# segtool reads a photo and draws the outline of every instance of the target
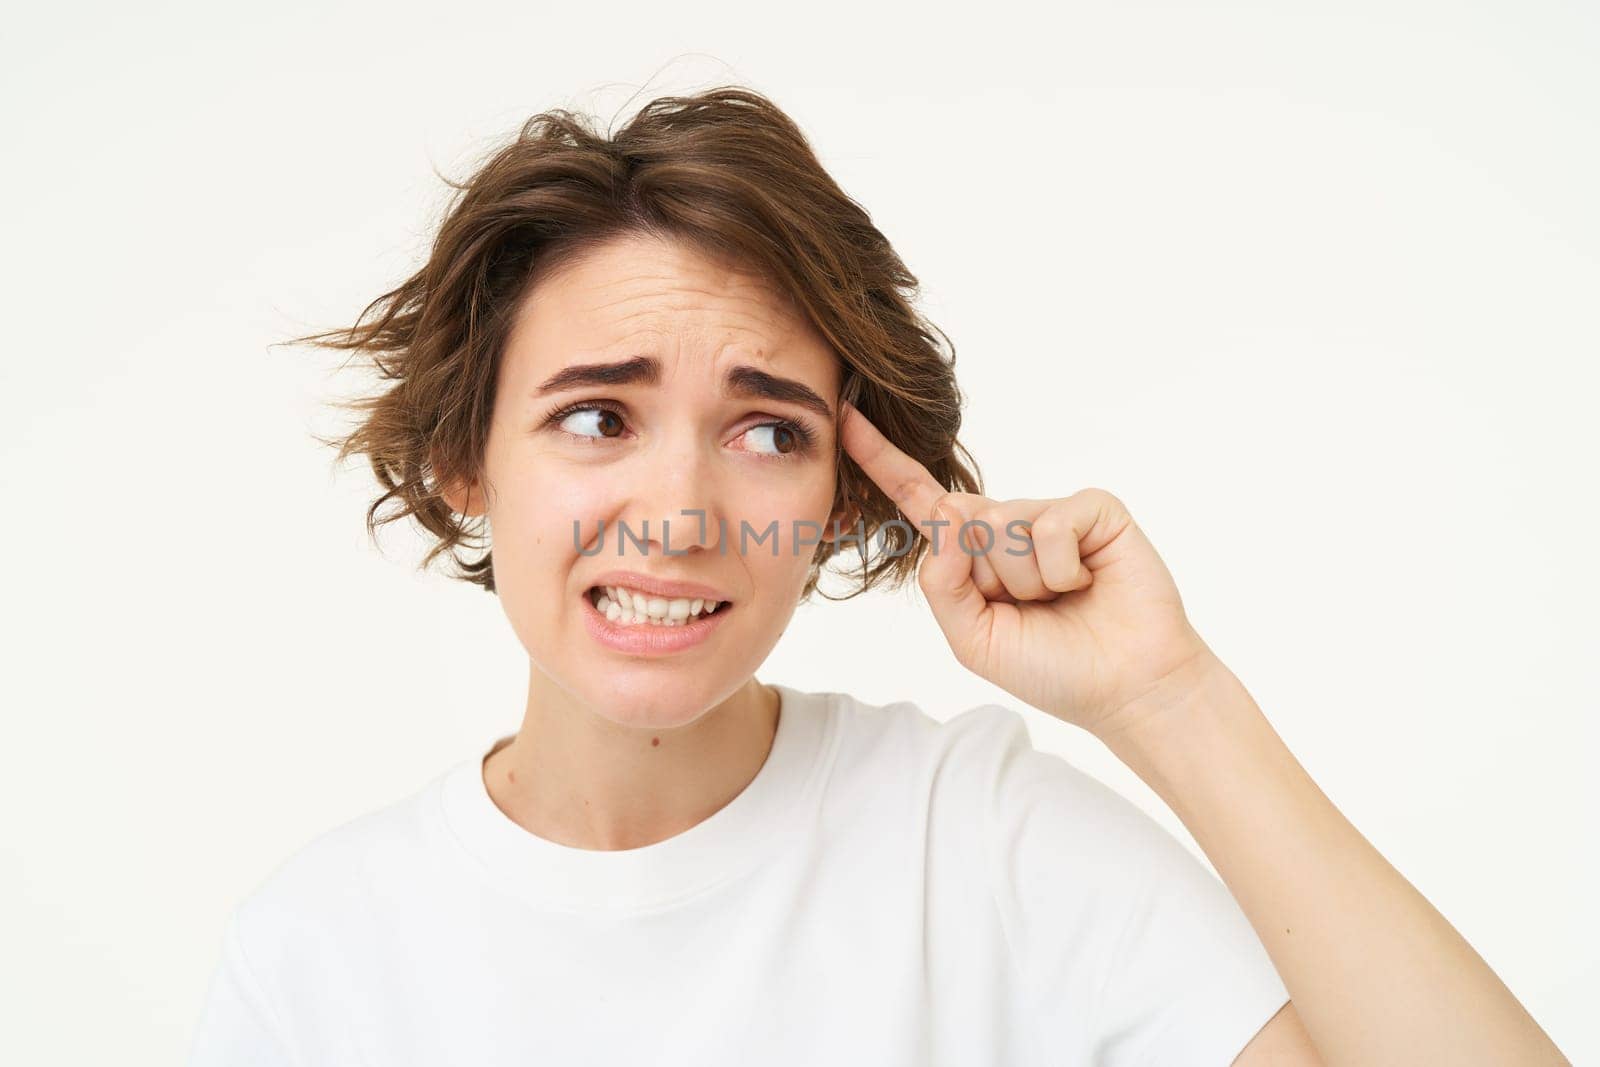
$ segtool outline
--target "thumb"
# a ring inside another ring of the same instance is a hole
[[[960,546],[958,538],[960,525],[965,520],[948,503],[936,507],[936,517],[947,522],[919,568],[919,585],[928,601],[931,611],[958,659],[969,668],[977,659],[977,641],[989,603],[972,579],[974,555]]]

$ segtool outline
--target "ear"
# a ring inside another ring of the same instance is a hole
[[[439,495],[453,512],[465,516],[474,516],[482,514],[482,496],[477,490],[476,481],[463,488],[454,482],[450,488],[440,491]]]
[[[464,483],[459,480],[452,480],[437,487],[436,493],[454,513],[465,516],[475,516],[484,513],[483,496],[476,480],[469,480]]]

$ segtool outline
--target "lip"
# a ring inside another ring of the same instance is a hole
[[[631,655],[654,656],[677,653],[693,647],[707,640],[732,608],[720,608],[716,613],[674,626],[665,626],[648,623],[627,625],[613,622],[600,613],[590,598],[586,589],[580,597],[583,622],[587,631],[598,643],[615,651]],[[631,584],[623,581],[610,582],[603,581],[595,584]],[[656,590],[644,587],[648,593]]]
[[[624,570],[615,570],[605,572],[593,578],[585,590],[598,586],[623,586],[668,599],[676,598],[727,601],[732,599],[721,591],[711,586],[693,582],[672,580]]]

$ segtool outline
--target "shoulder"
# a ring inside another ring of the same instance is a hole
[[[914,769],[917,790],[928,798],[929,836],[960,858],[961,876],[980,879],[998,911],[1004,941],[1021,978],[1028,1010],[1048,1040],[1102,1062],[1227,1062],[1287,999],[1286,990],[1235,900],[1196,854],[1137,804],[1059,755],[1035,748],[1023,710],[1000,704],[975,705],[941,721],[909,701],[874,706],[837,694],[842,734],[857,741],[840,749],[866,764]]]
[[[907,818],[974,861],[981,855],[988,860],[971,868],[993,874],[1014,866],[1019,847],[1034,845],[1058,853],[1065,862],[1083,861],[1111,850],[1119,853],[1119,865],[1136,877],[1138,842],[1170,862],[1177,844],[1135,805],[1061,756],[1035,748],[1023,710],[1000,703],[971,704],[941,719],[911,699],[876,703],[845,693],[826,693],[835,741],[825,805],[855,826],[867,816],[902,826]]]
[[[967,766],[994,760],[1018,745],[1031,747],[1025,721],[1019,712],[1005,705],[989,703],[969,707],[943,719],[935,716],[910,699],[877,704],[847,693],[830,692],[815,695],[829,703],[839,739],[838,759],[843,765],[866,764],[881,768],[886,764],[910,766]]]
[[[983,877],[1007,928],[1020,944],[1030,942],[1039,928],[1059,924],[1062,939],[1081,928],[1114,929],[1144,909],[1201,900],[1224,907],[1230,902],[1223,887],[1190,849],[1133,801],[1062,757],[1035,747],[1023,710],[999,703],[979,703],[940,720],[911,700],[876,705],[846,694],[831,693],[838,741],[833,804],[845,819],[907,815],[926,824],[930,837],[961,853],[969,873]]]
[[[235,904],[231,922],[242,946],[256,954],[273,954],[292,945],[311,946],[373,920],[375,906],[396,903],[397,892],[422,885],[429,870],[435,869],[439,837],[434,813],[442,775],[412,793],[320,831],[278,861],[263,878]]]
[[[1059,755],[1036,749],[1023,711],[1001,703],[971,705],[942,719],[908,699],[878,704],[844,693],[817,694],[830,701],[838,739],[835,767],[846,776],[856,773],[881,779],[899,775],[940,794],[959,794],[962,806],[989,821],[1017,818],[1039,805],[1069,806],[1081,817],[1095,818],[1116,832],[1129,832],[1128,822],[1149,821],[1130,802]]]

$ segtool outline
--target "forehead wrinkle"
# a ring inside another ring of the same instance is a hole
[[[791,328],[786,311],[772,306],[766,299],[754,297],[730,297],[724,292],[677,284],[665,293],[656,288],[580,304],[579,312],[591,315],[613,312],[609,317],[615,324],[624,324],[642,318],[688,315],[696,318],[715,317],[777,331],[786,331]]]
[[[591,277],[591,270],[598,264],[591,262],[561,277],[558,283],[574,297],[580,311],[602,311],[637,300],[653,300],[674,310],[680,310],[701,304],[730,303],[756,307],[763,318],[784,314],[787,309],[778,306],[784,303],[763,279],[747,272],[713,265],[691,258],[686,262],[679,260],[668,266],[641,265],[622,275]]]
[[[744,263],[659,235],[634,233],[618,236],[571,264],[552,279],[553,283],[574,293],[580,302],[587,291],[621,292],[610,300],[603,296],[589,304],[589,309],[600,309],[641,294],[627,291],[643,286],[658,296],[664,287],[668,293],[687,294],[704,297],[729,297],[756,302],[768,314],[788,304],[787,294],[774,290],[771,278]]]
[[[709,348],[714,355],[730,345],[746,347],[765,352],[781,348],[796,332],[792,324],[780,318],[725,309],[709,309],[703,314],[681,315],[674,310],[657,307],[643,307],[595,324],[606,339],[602,347],[607,350],[636,346],[657,347],[670,340],[672,348]]]
[[[565,346],[568,360],[580,353],[609,360],[647,354],[659,359],[664,380],[675,378],[679,369],[704,359],[714,373],[719,391],[728,366],[742,362],[769,367],[775,362],[793,363],[805,341],[805,323],[798,320],[792,304],[764,278],[749,272],[692,257],[656,261],[654,251],[647,251],[620,271],[615,262],[591,261],[560,277],[558,284],[565,290],[553,303],[569,300],[574,312],[567,319]],[[590,334],[587,340],[570,332],[571,326]]]

